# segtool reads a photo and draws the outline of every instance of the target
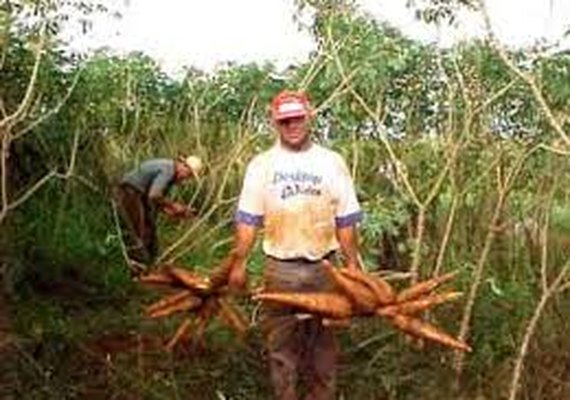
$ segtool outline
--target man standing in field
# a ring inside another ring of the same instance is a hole
[[[346,268],[359,269],[355,226],[362,216],[347,166],[340,155],[311,141],[310,136],[311,109],[306,95],[300,92],[284,91],[275,97],[271,105],[271,118],[278,135],[277,143],[270,149],[256,156],[248,165],[240,197],[236,218],[235,246],[231,253],[232,265],[229,279],[230,287],[243,287],[246,282],[246,259],[254,243],[257,229],[264,225],[263,251],[266,257],[264,284],[267,291],[315,292],[329,289],[329,284],[321,264],[322,259],[330,259],[340,246]],[[267,341],[272,384],[279,400],[297,400],[297,380],[303,378],[307,392],[305,399],[333,399],[335,395],[337,344],[330,328],[324,327],[320,318],[298,319],[292,310],[275,306],[264,306],[262,327]]]
[[[202,168],[202,161],[197,157],[191,156],[172,159],[151,159],[143,162],[136,168],[124,175],[120,182],[116,192],[116,199],[127,229],[127,253],[135,269],[140,269],[139,263],[148,265],[153,263],[158,253],[158,242],[156,232],[156,209],[160,210],[170,217],[175,218],[185,218],[193,216],[193,210],[187,205],[170,200],[166,196],[172,185],[182,183],[192,178],[197,178]]]

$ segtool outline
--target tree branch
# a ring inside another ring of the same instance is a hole
[[[526,83],[529,87],[542,112],[551,126],[557,133],[567,146],[570,146],[570,138],[564,131],[561,124],[557,121],[537,85],[532,75],[526,73],[515,66],[508,56],[504,48],[499,42],[493,30],[485,0],[476,0],[478,1],[488,35],[491,43],[495,48],[503,61],[512,72]]]
[[[16,140],[32,130],[47,120],[54,115],[58,113],[65,104],[73,92],[79,80],[79,78],[83,69],[80,69],[76,74],[73,81],[71,86],[67,91],[65,95],[58,103],[55,107],[40,116],[35,120],[31,122],[25,127],[19,131],[13,134],[13,139]]]
[[[483,279],[485,267],[487,260],[489,254],[496,235],[496,227],[499,223],[510,191],[515,180],[528,157],[538,149],[538,146],[534,146],[519,156],[514,165],[509,172],[506,178],[502,178],[500,173],[497,174],[498,196],[491,220],[488,225],[487,232],[483,248],[478,259],[466,304],[463,312],[458,339],[465,342],[470,334],[472,313],[481,283]],[[464,368],[465,354],[456,351],[454,356],[453,365],[457,375],[456,383],[458,383]]]
[[[9,132],[11,127],[22,120],[25,116],[26,112],[31,104],[41,62],[44,51],[44,49],[46,38],[46,27],[44,23],[41,29],[40,34],[40,38],[36,52],[35,60],[32,71],[25,94],[23,98],[15,112],[9,115],[0,121],[0,133],[4,132],[5,135]]]

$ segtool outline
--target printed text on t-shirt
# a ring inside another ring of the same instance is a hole
[[[280,198],[284,200],[293,196],[300,195],[321,196],[321,190],[320,185],[324,179],[320,176],[299,170],[292,172],[275,171],[273,177],[272,182],[274,185],[281,184],[280,190],[281,192]]]

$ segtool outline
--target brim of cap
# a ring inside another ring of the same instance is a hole
[[[273,116],[274,120],[282,120],[292,118],[305,117],[309,116],[307,111],[300,110],[296,110],[294,111],[275,113]]]

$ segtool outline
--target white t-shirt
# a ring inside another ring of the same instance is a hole
[[[303,257],[312,260],[317,260],[339,247],[335,233],[335,228],[353,225],[361,219],[361,211],[356,197],[353,183],[345,162],[339,154],[316,144],[312,144],[310,148],[301,152],[289,151],[278,144],[267,151],[256,156],[248,165],[239,201],[236,217],[237,222],[260,226],[264,225],[263,251],[268,255],[282,259]]]

